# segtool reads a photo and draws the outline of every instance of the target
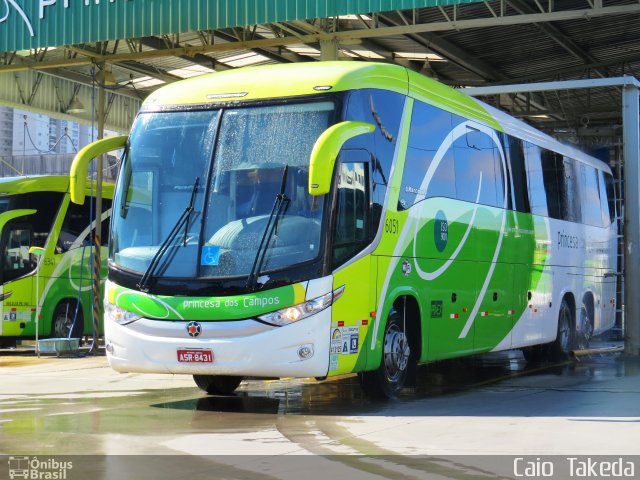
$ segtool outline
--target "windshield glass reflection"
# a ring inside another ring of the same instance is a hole
[[[119,266],[140,273],[145,271],[194,195],[192,212],[182,233],[175,235],[155,272],[156,276],[179,277],[236,277],[249,275],[272,209],[284,182],[287,201],[266,246],[260,272],[267,272],[314,259],[319,255],[323,201],[308,195],[309,156],[315,141],[333,119],[334,104],[330,102],[294,104],[231,109],[220,111],[141,113],[131,133],[129,155],[123,160],[123,168],[117,187],[112,230],[112,260]],[[200,184],[193,190],[197,177]]]

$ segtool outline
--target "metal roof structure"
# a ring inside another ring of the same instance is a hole
[[[93,102],[93,87],[102,77],[107,79],[107,127],[126,131],[143,97],[165,83],[203,73],[250,65],[338,58],[399,63],[456,87],[640,75],[640,0],[509,0],[481,1],[429,0],[364,0],[311,2],[304,0],[235,1],[171,0],[156,2],[106,0],[94,2],[44,0],[24,2],[6,0],[0,11],[0,103],[65,116],[74,97],[86,105]],[[483,99],[555,135],[577,143],[611,145],[619,141],[621,96],[613,88],[595,88],[583,90],[491,95]],[[91,109],[73,115],[88,123],[94,116]],[[15,7],[22,6],[23,18]]]

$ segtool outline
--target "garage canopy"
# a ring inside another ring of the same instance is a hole
[[[133,0],[1,0],[0,5],[0,51],[10,51],[138,37],[247,26],[256,24],[331,17],[348,14],[367,14],[400,9],[409,9],[479,2],[476,0],[323,0],[248,0],[241,2],[234,0],[167,0],[161,1]]]

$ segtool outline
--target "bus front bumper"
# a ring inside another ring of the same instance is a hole
[[[162,321],[143,318],[126,325],[119,324],[105,314],[105,341],[108,359],[112,368],[120,372],[226,375],[269,377],[318,377],[328,375],[329,361],[331,306],[314,315],[283,327],[270,326],[253,320],[198,322],[200,331],[197,337],[190,337],[188,330],[189,321]],[[198,352],[210,352],[211,362],[208,353],[201,355],[189,355]],[[191,356],[194,361],[184,361]]]

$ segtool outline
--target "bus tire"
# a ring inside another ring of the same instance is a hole
[[[544,344],[540,345],[534,345],[522,348],[521,350],[523,355],[526,362],[534,365],[543,363],[549,359],[549,344]]]
[[[76,311],[76,305],[75,301],[64,301],[59,303],[53,313],[52,321],[51,336],[55,338],[81,338],[84,328],[84,322],[82,309],[78,308],[77,317],[74,324],[74,318]]]
[[[403,317],[393,308],[389,314],[383,339],[383,350],[380,365],[376,370],[359,372],[360,383],[366,395],[375,399],[390,399],[395,398],[404,386],[409,366],[411,352],[408,337],[405,335]]]
[[[197,386],[202,390],[212,395],[230,395],[237,389],[244,377],[238,376],[206,375],[193,375],[193,378]]]
[[[569,302],[565,296],[562,301],[559,311],[556,340],[551,345],[551,355],[553,360],[566,360],[569,356],[570,351],[573,350],[575,341],[575,323],[570,302]]]
[[[578,349],[585,349],[589,348],[590,341],[594,328],[592,310],[592,304],[586,303],[590,300],[585,298],[586,302],[583,302],[580,312],[580,327],[579,332],[576,328],[576,336],[575,347]]]

